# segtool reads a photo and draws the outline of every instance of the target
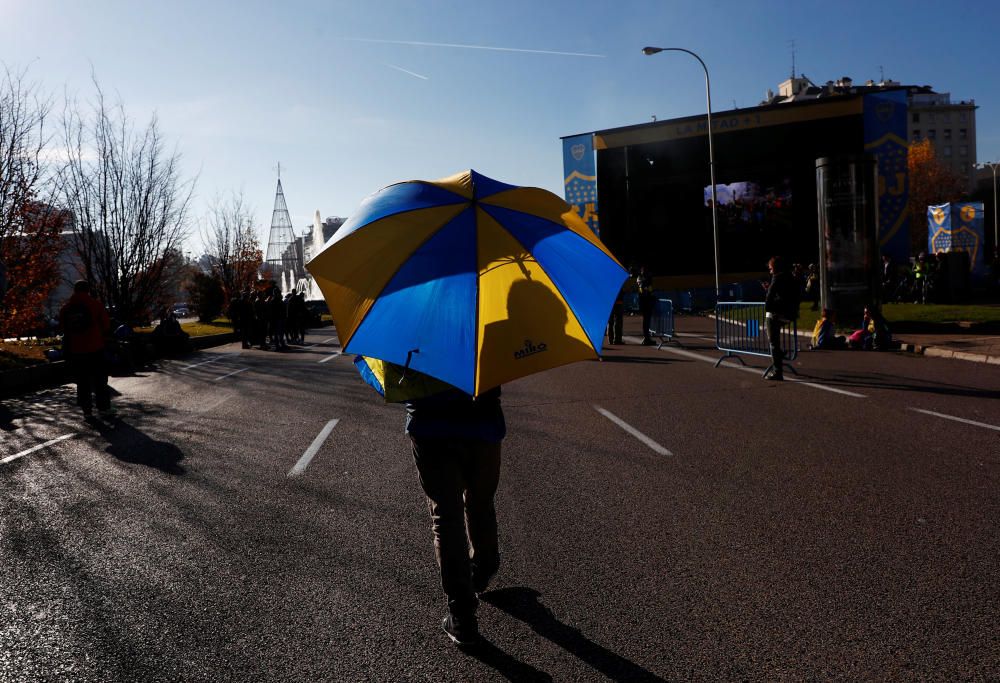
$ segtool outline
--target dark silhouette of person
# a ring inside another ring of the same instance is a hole
[[[419,480],[428,501],[434,539],[435,554],[448,607],[441,628],[460,647],[479,643],[477,612],[478,594],[484,592],[501,565],[494,498],[499,482],[502,441],[507,431],[501,404],[501,384],[539,369],[596,356],[594,348],[567,333],[568,314],[565,306],[544,284],[530,280],[515,280],[507,295],[506,318],[485,325],[480,359],[479,386],[487,389],[476,398],[455,389],[407,402],[406,432],[409,436]],[[479,309],[490,315],[489,305]]]
[[[98,410],[102,413],[111,412],[107,362],[105,357],[106,339],[110,331],[110,317],[104,306],[93,296],[90,282],[80,279],[74,285],[74,293],[60,311],[60,325],[64,333],[63,349],[66,359],[77,384],[77,403],[87,417],[91,417],[95,396]]]
[[[772,366],[765,375],[765,379],[783,381],[783,352],[781,348],[781,330],[783,325],[797,319],[799,314],[800,286],[788,270],[782,257],[774,255],[767,264],[772,278],[767,290],[765,302],[765,321],[772,361]]]

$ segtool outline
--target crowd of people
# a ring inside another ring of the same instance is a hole
[[[283,296],[280,289],[275,285],[268,289],[260,291],[249,289],[242,294],[231,298],[227,314],[233,324],[234,330],[241,340],[243,349],[256,346],[263,350],[279,351],[288,349],[290,344],[304,344],[309,315],[303,292],[291,292]]]

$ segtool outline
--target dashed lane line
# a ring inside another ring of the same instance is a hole
[[[1000,431],[1000,426],[993,425],[986,423],[979,422],[955,416],[940,413],[933,411],[911,407],[910,410],[924,414],[937,417],[984,428],[996,431]]]
[[[76,436],[76,433],[71,433],[56,438],[30,448],[13,455],[0,459],[0,464],[6,464],[14,461],[29,454],[54,444],[73,437]]]
[[[220,360],[223,356],[217,356],[201,362],[188,365],[180,367],[180,370],[185,370],[189,369]]]
[[[309,447],[289,472],[286,477],[293,477],[302,474],[320,448],[339,421],[339,419],[331,419],[320,432]]]
[[[323,340],[323,341],[308,345],[302,348],[311,348],[331,341],[335,341],[339,338],[335,337],[331,338]]]
[[[662,455],[669,456],[673,455],[670,451],[652,439],[630,425],[609,411],[597,405],[593,405],[595,410],[646,445],[654,451]]]
[[[245,367],[214,378],[213,381],[218,381],[225,378],[235,375],[250,369],[249,367]]]
[[[333,359],[341,355],[341,354],[340,350],[324,358],[319,360],[318,363],[324,363]]]

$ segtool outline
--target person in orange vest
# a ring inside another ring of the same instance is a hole
[[[74,284],[74,293],[60,311],[60,325],[63,331],[63,352],[77,384],[77,403],[86,417],[91,418],[95,395],[97,408],[103,416],[112,413],[107,365],[105,357],[106,338],[110,331],[110,320],[106,309],[92,294],[90,283],[81,279]]]

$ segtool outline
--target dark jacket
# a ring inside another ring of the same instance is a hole
[[[800,287],[798,281],[789,273],[775,273],[767,292],[765,303],[765,311],[786,320],[796,320],[799,316]]]
[[[60,323],[64,333],[63,347],[66,353],[75,354],[84,354],[97,352],[105,348],[105,340],[110,330],[110,320],[107,311],[100,302],[85,292],[75,292],[60,311]]]
[[[406,433],[415,438],[469,439],[488,442],[501,442],[506,434],[506,427],[500,399],[501,391],[498,387],[486,392],[474,400],[467,394],[456,389],[432,396],[407,402]]]

